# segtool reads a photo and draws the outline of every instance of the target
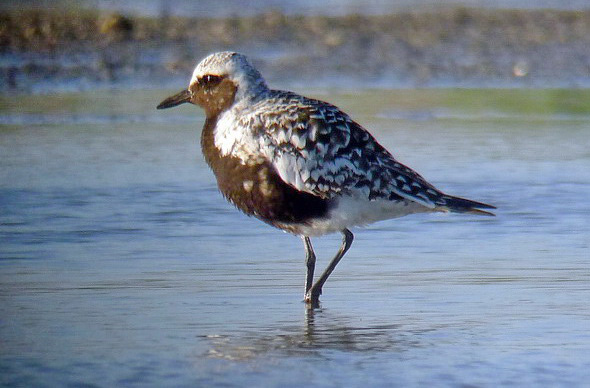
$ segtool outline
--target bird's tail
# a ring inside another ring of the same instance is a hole
[[[443,197],[445,204],[436,208],[436,209],[444,212],[448,212],[465,213],[489,216],[495,216],[495,214],[481,209],[496,209],[496,207],[491,205],[458,197],[446,195]]]

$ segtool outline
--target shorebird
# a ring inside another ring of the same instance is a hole
[[[205,110],[206,118],[201,137],[202,150],[206,161],[213,171],[219,188],[224,197],[242,211],[284,231],[300,236],[304,242],[306,271],[304,301],[314,307],[319,306],[319,299],[325,282],[352,244],[353,236],[349,228],[420,212],[451,212],[494,215],[481,209],[495,209],[491,205],[445,194],[437,189],[416,172],[396,160],[369,132],[334,105],[287,91],[270,89],[261,75],[241,53],[219,52],[208,56],[195,67],[188,88],[162,101],[156,108],[165,109],[185,103],[196,104]],[[344,236],[340,248],[321,276],[313,283],[316,258],[310,238],[339,231]]]

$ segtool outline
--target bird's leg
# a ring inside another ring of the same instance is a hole
[[[322,292],[322,287],[339,262],[351,246],[354,236],[348,229],[342,230],[343,238],[342,243],[337,253],[321,276],[311,287],[306,293],[305,298],[306,303],[311,304],[312,307],[319,307],[319,297]]]
[[[314,273],[315,268],[316,258],[311,242],[310,238],[306,236],[303,236],[303,240],[305,248],[306,256],[305,262],[307,269],[305,284],[305,292],[304,297],[307,293],[312,286]]]

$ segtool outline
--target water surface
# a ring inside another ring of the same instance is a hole
[[[417,215],[354,230],[356,242],[324,288],[321,309],[307,312],[302,301],[304,273],[302,241],[238,213],[222,199],[199,151],[198,137],[204,116],[190,105],[163,112],[152,109],[169,91],[10,97],[0,98],[0,383],[7,386],[295,386],[518,385],[581,386],[590,379],[590,201],[590,150],[590,94],[586,91],[548,90],[422,90],[347,92],[314,90],[307,93],[338,104],[364,125],[396,156],[444,191],[498,205],[497,218],[456,215]],[[340,242],[337,235],[316,239],[319,267],[324,267]]]

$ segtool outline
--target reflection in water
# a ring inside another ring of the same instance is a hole
[[[337,316],[324,309],[306,309],[305,318],[300,326],[284,326],[261,333],[245,333],[239,336],[213,335],[205,336],[211,346],[206,353],[206,357],[219,358],[235,361],[245,361],[261,356],[275,356],[322,355],[325,351],[360,352],[402,352],[410,348],[417,347],[421,345],[417,339],[421,333],[417,331],[405,332],[400,324],[389,324],[361,326],[352,324],[352,319]]]

